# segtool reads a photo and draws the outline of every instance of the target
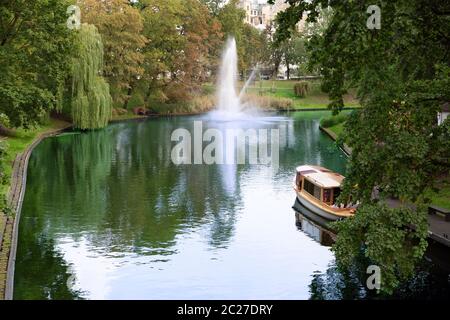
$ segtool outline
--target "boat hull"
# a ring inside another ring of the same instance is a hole
[[[329,228],[329,224],[330,220],[323,217],[308,209],[303,205],[299,202],[298,197],[296,197],[294,205],[292,207],[295,211],[310,220],[314,223],[323,228]]]
[[[309,210],[314,213],[321,217],[330,221],[335,221],[342,220],[344,217],[341,215],[334,214],[327,211],[317,206],[304,197],[301,193],[297,192],[297,198],[301,205],[302,205]]]

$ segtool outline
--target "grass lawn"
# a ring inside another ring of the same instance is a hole
[[[343,130],[343,123],[340,123],[331,127],[327,128],[328,129],[335,133],[338,137],[342,132]]]
[[[425,192],[426,196],[430,199],[432,204],[443,208],[450,209],[450,176],[447,176],[447,177],[440,181],[439,182],[437,186],[438,187],[438,191],[428,190]]]
[[[7,144],[7,153],[5,159],[6,163],[5,170],[5,174],[9,177],[11,177],[12,171],[12,167],[14,160],[18,154],[22,152],[26,149],[28,145],[32,143],[35,138],[40,134],[53,130],[60,129],[65,127],[69,124],[63,120],[50,119],[48,123],[44,125],[33,128],[28,130],[20,129],[15,130],[14,136],[6,137],[0,136],[0,139]],[[6,195],[9,189],[9,184],[5,185],[0,185],[0,194],[7,196]]]
[[[338,136],[342,133],[344,128],[344,124],[347,119],[347,118],[352,111],[348,110],[343,110],[340,114],[336,115],[330,115],[321,119],[320,124],[323,127],[333,132]]]
[[[310,85],[310,90],[305,98],[299,98],[294,93],[294,86],[297,81],[285,80],[265,80],[261,81],[255,81],[247,88],[246,93],[259,94],[266,96],[270,96],[282,98],[288,98],[293,100],[294,108],[298,110],[305,109],[326,109],[330,101],[326,93],[323,93],[320,89],[320,81],[309,81]],[[344,96],[344,102],[346,107],[360,107],[359,103],[356,99],[354,93],[351,93]],[[211,93],[215,91],[215,84],[205,84],[204,88],[206,92]],[[243,88],[244,82],[240,81],[239,84],[239,88]]]

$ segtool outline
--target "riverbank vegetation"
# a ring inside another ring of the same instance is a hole
[[[71,115],[75,127],[81,129],[91,129],[102,128],[106,126],[111,118],[112,99],[110,93],[109,86],[103,77],[99,75],[103,69],[103,46],[101,37],[94,25],[83,24],[78,33],[80,46],[73,63],[71,95],[72,95]]]
[[[246,93],[256,96],[269,97],[273,99],[291,100],[291,109],[295,110],[316,109],[321,109],[326,110],[331,101],[326,93],[321,89],[321,80],[310,80],[306,81],[309,88],[305,96],[300,97],[295,94],[295,85],[300,82],[296,80],[279,80],[275,79],[269,80],[260,80],[258,79],[251,82],[246,89]],[[348,108],[356,108],[360,107],[354,90],[350,90],[350,92],[344,95],[344,105]],[[204,92],[213,93],[215,90],[215,84],[211,83],[205,83],[203,87]],[[239,88],[244,87],[244,81],[239,81]]]
[[[162,114],[200,112],[209,111],[212,107],[213,99],[202,91],[202,84],[215,76],[222,46],[228,36],[235,35],[239,49],[239,67],[246,71],[261,59],[263,35],[243,22],[244,11],[236,7],[237,1],[215,8],[209,1],[191,0],[145,0],[139,1],[117,0],[106,1],[88,0],[48,0],[20,1],[1,3],[0,10],[3,22],[0,26],[0,130],[2,136],[9,136],[7,142],[2,144],[1,160],[6,166],[1,176],[8,177],[15,154],[22,149],[14,144],[21,139],[24,143],[47,125],[50,114],[66,119],[80,129],[94,129],[104,127],[112,119],[127,119],[148,111]]]
[[[238,62],[242,80],[246,80],[252,71],[259,71],[259,76],[276,78],[279,66],[284,60],[288,67],[287,77],[305,74],[317,74],[317,70],[307,70],[306,63],[309,57],[305,47],[305,36],[297,32],[294,40],[289,40],[280,45],[274,41],[274,25],[261,32],[245,23],[245,11],[237,7],[238,1],[233,0],[224,5],[217,5],[222,1],[194,0],[145,0],[139,1],[117,0],[104,1],[90,0],[73,0],[51,1],[38,0],[33,2],[21,1],[12,2],[2,5],[2,13],[8,22],[0,27],[1,47],[0,60],[7,62],[1,64],[0,89],[0,109],[2,126],[15,128],[37,126],[52,112],[57,112],[72,120],[78,129],[93,129],[105,126],[112,115],[129,118],[136,108],[143,108],[149,113],[196,113],[211,110],[213,98],[210,92],[205,92],[204,84],[215,83],[221,51],[225,41],[230,35],[236,38],[239,58]],[[324,108],[329,100],[320,89],[320,83],[311,83],[307,94],[300,97],[294,93],[295,82],[259,81],[258,88],[250,86],[248,93],[267,97],[259,100],[276,109],[311,109]],[[348,101],[350,106],[358,105],[351,97]],[[290,71],[290,65],[296,63],[300,67]],[[28,32],[29,25],[33,25],[32,32]],[[69,7],[74,4],[81,8]],[[94,40],[95,46],[88,44]]]
[[[6,200],[9,189],[10,178],[12,173],[12,165],[17,155],[22,152],[41,134],[47,132],[61,129],[69,126],[71,123],[61,120],[48,118],[41,123],[43,124],[32,127],[26,130],[22,128],[16,129],[10,133],[8,137],[4,138],[0,141],[1,155],[0,169],[1,175],[0,196],[2,203],[3,212],[5,212],[6,207]],[[7,209],[6,213],[11,214]]]
[[[337,115],[333,115],[326,117],[322,118],[320,122],[320,126],[329,130],[335,134],[338,138],[342,135],[344,128],[345,121],[348,119],[349,113],[343,112],[341,112],[341,113]]]
[[[113,118],[126,119],[138,114],[181,114],[210,111],[214,105],[214,89],[221,49],[229,35],[236,38],[242,83],[258,68],[257,79],[247,89],[244,100],[267,109],[282,110],[329,108],[337,115],[346,107],[360,107],[343,121],[340,115],[325,121],[352,149],[342,200],[347,196],[361,204],[356,217],[337,224],[339,236],[334,248],[339,265],[346,269],[361,251],[370,261],[382,267],[383,291],[392,291],[401,280],[410,276],[426,248],[426,204],[435,199],[447,198],[448,185],[441,183],[449,177],[450,157],[450,124],[448,119],[438,127],[435,116],[450,99],[450,43],[448,5],[439,0],[397,1],[379,0],[383,18],[382,28],[370,30],[366,26],[368,1],[349,2],[292,0],[289,8],[278,16],[276,24],[261,32],[244,22],[245,12],[237,7],[238,0],[232,0],[223,5],[213,0],[112,0],[108,1],[88,0],[17,0],[0,4],[0,131],[8,139],[0,143],[0,183],[4,198],[7,189],[13,158],[42,131],[59,124],[49,119],[50,113],[66,119],[82,130],[103,128]],[[301,85],[296,81],[276,81],[280,64],[285,64],[287,79],[307,75],[317,79]],[[397,198],[404,206],[394,210],[383,205],[384,198]],[[305,30],[302,34],[295,26],[304,13],[309,13]],[[75,4],[80,7],[80,12],[72,7],[72,16],[67,14],[68,7]],[[373,190],[380,190],[381,199],[372,198]],[[3,198],[0,210],[6,208]]]
[[[291,6],[276,18],[280,26],[276,37],[280,43],[289,38],[303,12],[308,12],[308,22],[319,21],[322,7],[329,7],[332,13],[323,32],[313,35],[307,44],[311,65],[320,69],[324,77],[322,87],[331,99],[330,107],[337,115],[344,106],[343,96],[351,88],[355,88],[362,108],[351,114],[345,123],[342,137],[353,150],[349,162],[342,200],[350,196],[354,202],[358,201],[360,205],[356,217],[335,224],[339,234],[334,249],[338,265],[344,270],[349,270],[352,263],[361,254],[381,268],[382,276],[381,290],[391,292],[400,282],[413,274],[415,265],[423,255],[427,246],[427,219],[425,190],[433,187],[440,176],[448,176],[450,165],[450,122],[448,118],[441,126],[437,122],[437,114],[450,99],[450,43],[448,5],[440,1],[378,1],[382,15],[382,29],[369,29],[366,25],[367,18],[366,9],[373,3],[369,1],[348,2],[291,0]],[[385,206],[383,199],[396,198],[403,205],[395,209]],[[373,197],[373,190],[379,190],[379,197]]]
[[[338,125],[340,125],[344,123],[347,119],[348,118],[348,114],[344,113],[340,113],[340,114],[327,117],[321,119],[320,124],[322,127],[327,128],[332,128]]]

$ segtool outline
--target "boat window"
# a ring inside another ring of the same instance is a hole
[[[341,192],[340,188],[334,188],[333,191],[333,204],[335,204]]]
[[[310,180],[304,179],[304,190],[316,198],[320,200],[321,198],[321,188],[320,188],[309,181]]]
[[[320,200],[321,198],[321,188],[320,188],[316,186],[314,186],[314,197]]]
[[[329,203],[327,204],[331,203],[331,189],[324,189],[323,192],[323,202],[325,203]]]
[[[308,192],[309,194],[314,195],[314,184],[313,184],[309,181],[305,179],[304,182],[304,190]]]

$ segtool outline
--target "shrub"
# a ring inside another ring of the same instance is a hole
[[[244,98],[244,102],[257,107],[264,109],[268,109],[285,110],[293,107],[293,101],[287,98],[267,96],[261,96],[253,94],[247,94]]]
[[[112,111],[112,115],[115,116],[122,116],[127,114],[128,113],[127,109],[119,108],[113,108]]]
[[[165,115],[170,114],[181,114],[198,113],[207,112],[213,109],[214,105],[215,105],[213,96],[197,96],[189,100],[175,103],[165,102],[165,103],[154,101],[152,104],[152,111],[161,114]]]
[[[150,99],[153,103],[149,103],[152,105],[155,104],[159,104],[166,103],[169,99],[165,93],[161,90],[157,90],[151,94]]]
[[[345,114],[341,113],[341,114],[334,116],[332,116],[321,119],[320,124],[323,128],[327,128],[332,127],[338,124],[345,122],[348,116],[348,114]]]
[[[301,97],[302,98],[306,96],[309,91],[309,83],[306,81],[302,81],[297,83],[294,85],[294,93],[297,97]]]
[[[283,110],[285,110],[293,107],[293,103],[291,99],[285,98],[279,98],[271,97],[270,100],[270,107],[274,109]]]
[[[188,101],[192,99],[192,97],[190,93],[189,88],[182,84],[178,83],[172,83],[168,85],[164,91],[165,95],[167,96],[168,100],[167,102],[172,103],[177,103],[181,102],[182,103]]]
[[[210,84],[204,84],[202,87],[202,94],[205,95],[212,95],[214,94],[216,89],[215,89],[214,85]]]
[[[127,107],[130,110],[136,107],[139,107],[144,105],[144,100],[143,96],[139,93],[134,93],[136,94],[133,94],[128,102]]]
[[[195,97],[189,102],[189,106],[190,112],[203,112],[210,111],[214,106],[214,99],[212,96],[208,95],[209,96],[201,96]]]

